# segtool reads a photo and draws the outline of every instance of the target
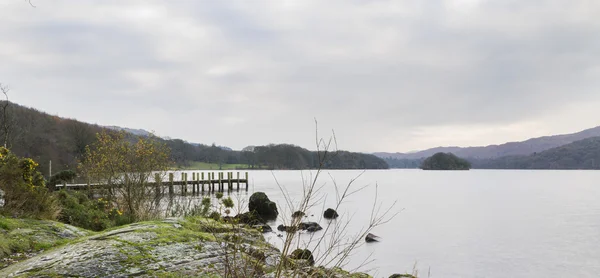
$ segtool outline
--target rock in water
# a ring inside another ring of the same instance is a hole
[[[253,211],[257,213],[262,218],[271,220],[277,218],[278,214],[277,206],[274,202],[270,201],[266,194],[262,192],[257,192],[252,194],[249,200],[249,211]]]
[[[309,232],[313,232],[317,231],[322,230],[322,228],[318,223],[314,222],[302,222],[304,223],[300,223],[298,227],[300,230],[304,230]]]
[[[305,213],[301,211],[297,211],[293,213],[292,216],[293,218],[297,218],[305,216]]]
[[[392,274],[392,275],[388,277],[391,278],[416,278],[416,277],[410,274]]]
[[[370,233],[365,237],[365,241],[368,242],[376,242],[380,241],[378,239],[379,237],[373,234]]]
[[[329,219],[334,219],[338,218],[339,215],[338,214],[334,209],[330,208],[328,208],[324,213],[324,218]]]

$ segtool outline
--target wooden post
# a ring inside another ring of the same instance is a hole
[[[205,176],[204,174],[206,173],[202,172],[201,175],[201,184],[200,184],[202,192],[204,192],[204,184]]]
[[[181,175],[181,180],[180,178],[181,183],[180,188],[180,194],[183,194],[183,182],[185,179],[185,173],[182,172]]]
[[[200,190],[200,173],[197,173],[196,176],[196,193],[199,194]]]
[[[210,179],[210,183],[212,190],[213,193],[215,190],[215,186],[213,182],[215,180],[214,173],[213,171],[212,173],[210,173],[211,178]]]
[[[173,173],[169,173],[169,194],[172,198],[173,192],[174,175]]]
[[[188,175],[187,173],[183,173],[183,177],[184,177],[182,184],[182,195],[184,195],[185,196],[187,192],[188,180]]]
[[[192,194],[195,195],[196,195],[196,181],[197,179],[196,174],[197,173],[193,172],[192,179]]]
[[[222,186],[223,188],[223,183],[222,179],[223,177],[222,172],[220,172],[218,173],[219,181],[219,191],[221,192],[223,191]]]
[[[155,197],[156,203],[158,206],[159,202],[161,193],[162,185],[162,179],[159,173],[155,173],[154,179],[155,181]]]
[[[238,173],[237,171],[236,187],[237,186],[236,190],[240,191],[239,190],[240,176],[240,175],[239,171]]]
[[[230,172],[228,172],[228,189],[229,191],[233,189],[233,185],[231,179],[232,181],[232,173]]]
[[[246,191],[248,191],[248,172],[245,172],[245,176],[246,186]]]

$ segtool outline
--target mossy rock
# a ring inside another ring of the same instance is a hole
[[[60,246],[84,236],[91,234],[91,232],[68,225],[52,221],[29,219],[17,219],[0,216],[0,269],[33,256],[45,250]]]
[[[278,215],[277,205],[269,199],[267,195],[263,192],[257,192],[252,194],[249,200],[249,211],[257,213],[261,218],[269,220],[276,219]]]
[[[297,260],[305,260],[309,262],[311,264],[309,265],[314,265],[315,261],[311,251],[307,249],[295,249],[290,256],[290,258]]]

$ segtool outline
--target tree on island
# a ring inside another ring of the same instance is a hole
[[[471,163],[464,159],[458,157],[451,153],[445,153],[439,152],[428,158],[424,160],[420,168],[424,170],[469,170],[471,167]]]

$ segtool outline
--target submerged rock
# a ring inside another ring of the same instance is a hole
[[[314,222],[305,222],[298,224],[298,226],[297,227],[291,226],[286,226],[282,224],[277,227],[278,232],[279,231],[284,231],[288,233],[294,233],[299,230],[311,232],[315,232],[321,230],[322,230],[322,228],[318,223]]]
[[[291,226],[286,226],[282,224],[280,224],[277,228],[278,231],[284,231],[288,233],[294,233],[298,230],[295,227]]]
[[[299,218],[305,216],[305,213],[301,211],[297,211],[292,214],[292,218]]]
[[[329,219],[335,219],[339,217],[338,213],[333,209],[332,208],[328,208],[324,213],[324,218]]]
[[[318,223],[314,222],[302,222],[304,223],[300,223],[298,227],[299,227],[300,230],[304,230],[309,232],[313,232],[317,231],[322,230],[322,228]]]
[[[270,201],[266,194],[262,192],[257,192],[252,194],[249,200],[249,212],[255,212],[261,217],[268,220],[277,218],[278,214],[277,206],[274,202]]]

